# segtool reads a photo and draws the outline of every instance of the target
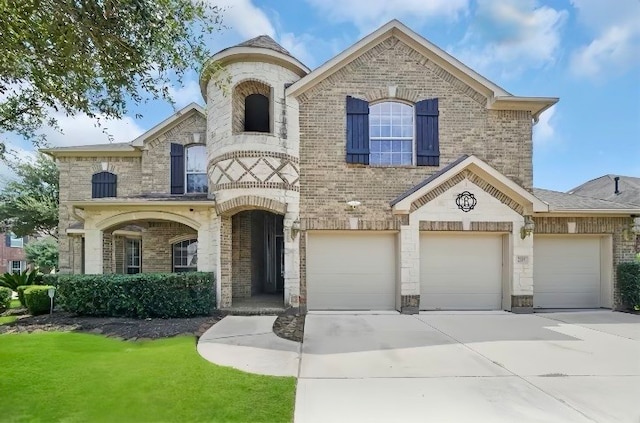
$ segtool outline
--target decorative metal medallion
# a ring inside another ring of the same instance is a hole
[[[465,191],[457,195],[456,202],[459,209],[460,209],[464,212],[468,212],[474,209],[475,205],[477,204],[477,200],[473,194],[468,191]]]

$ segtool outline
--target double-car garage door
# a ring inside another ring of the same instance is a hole
[[[307,305],[310,310],[396,310],[397,286],[397,233],[383,232],[337,232],[308,232],[306,248]],[[500,310],[503,305],[503,280],[510,281],[509,270],[503,268],[503,257],[509,257],[506,246],[506,235],[489,233],[464,233],[422,232],[420,236],[420,309],[425,310]],[[601,238],[574,236],[534,236],[534,308],[591,308],[609,305],[602,302],[601,263]]]

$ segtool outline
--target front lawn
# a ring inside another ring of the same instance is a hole
[[[135,342],[123,341],[90,334],[54,332],[0,335],[0,361],[3,370],[0,379],[3,408],[1,420],[13,422],[208,422],[292,422],[295,387],[295,379],[252,375],[228,368],[217,366],[202,359],[196,351],[194,338],[186,336],[151,341]]]

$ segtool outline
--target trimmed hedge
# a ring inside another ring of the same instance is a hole
[[[142,273],[133,275],[115,274],[93,275],[58,275],[56,297],[60,307],[67,311],[82,315],[144,318],[153,317],[170,318],[209,315],[215,307],[215,281],[213,273],[195,272],[185,273]]]
[[[39,286],[42,284],[33,284],[31,285],[21,285],[16,288],[16,292],[18,296],[18,298],[20,302],[23,307],[26,307],[26,304],[24,296],[24,291],[28,288],[29,288],[33,286]],[[46,284],[49,285],[53,285],[51,284]]]
[[[50,312],[51,301],[48,295],[48,291],[51,286],[45,285],[35,285],[27,287],[24,291],[24,295],[26,306],[30,314],[35,316],[36,315],[45,314]]]
[[[635,310],[640,310],[640,262],[629,262],[627,263],[620,263],[617,268],[617,280],[622,300],[625,305]]]
[[[9,309],[11,303],[12,295],[13,291],[9,288],[4,287],[0,287],[0,314],[8,309]]]

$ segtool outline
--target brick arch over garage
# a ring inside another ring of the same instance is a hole
[[[201,225],[200,223],[193,219],[182,215],[168,212],[152,211],[144,211],[140,212],[127,212],[108,217],[96,223],[95,228],[99,230],[105,230],[109,228],[123,223],[140,220],[160,220],[176,222],[183,224],[197,231]]]
[[[263,210],[282,215],[286,214],[287,208],[286,204],[276,200],[258,196],[239,196],[216,205],[216,210],[219,215],[230,216],[242,211],[251,210]]]

